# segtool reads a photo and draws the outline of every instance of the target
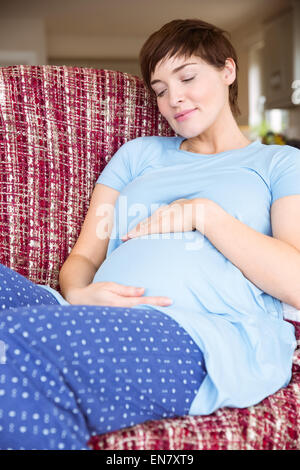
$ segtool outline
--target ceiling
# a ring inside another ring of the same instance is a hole
[[[252,21],[260,22],[273,16],[289,6],[293,0],[145,0],[0,0],[1,18],[44,18],[47,34],[51,35],[62,34],[91,36],[100,35],[108,36],[114,34],[121,36],[146,36],[170,20],[177,18],[187,19],[197,17],[214,24],[231,32]]]

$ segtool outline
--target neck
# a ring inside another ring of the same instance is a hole
[[[225,120],[224,116],[216,122],[210,128],[206,130],[198,136],[186,139],[183,146],[185,149],[194,153],[211,154],[220,153],[226,151],[245,147],[251,143],[240,130],[230,110]]]

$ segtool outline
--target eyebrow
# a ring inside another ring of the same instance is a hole
[[[174,69],[173,69],[171,73],[174,74],[176,73],[185,67],[189,65],[197,65],[197,63],[187,63],[185,64],[184,64]],[[149,84],[153,85],[157,83],[162,82],[161,80],[154,80]]]

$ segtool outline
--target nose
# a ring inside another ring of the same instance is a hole
[[[179,102],[180,104],[183,100],[183,97],[182,90],[173,87],[171,90],[171,86],[168,91],[169,103],[170,106],[173,107],[177,107],[178,105]]]

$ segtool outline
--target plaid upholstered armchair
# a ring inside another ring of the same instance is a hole
[[[59,291],[58,276],[59,270],[75,243],[88,208],[91,194],[97,178],[107,163],[121,145],[127,141],[143,135],[175,135],[166,122],[159,114],[155,103],[146,92],[140,79],[121,72],[70,67],[46,66],[14,66],[0,69],[0,153],[1,157],[0,218],[0,262],[10,267],[37,283],[47,284]],[[292,380],[288,387],[267,398],[257,405],[246,409],[236,409],[224,408],[209,416],[190,416],[148,422],[100,436],[92,436],[90,446],[95,449],[179,449],[300,449],[300,348],[295,351]],[[293,320],[298,340],[300,336],[300,323]]]

